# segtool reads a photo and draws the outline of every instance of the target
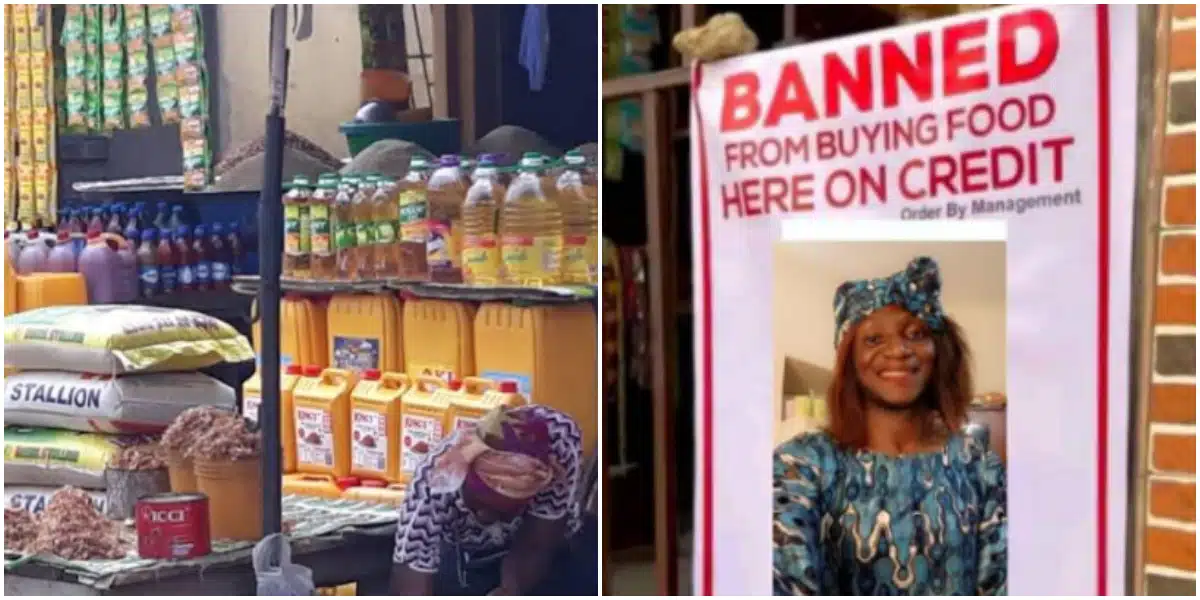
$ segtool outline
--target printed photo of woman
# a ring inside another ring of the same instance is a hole
[[[974,398],[971,350],[964,328],[942,308],[942,276],[936,259],[919,255],[893,275],[844,282],[834,293],[833,377],[823,400],[826,415],[821,426],[791,437],[775,449],[773,476],[773,586],[775,595],[1007,595],[1006,469],[985,428],[968,426],[968,409]]]

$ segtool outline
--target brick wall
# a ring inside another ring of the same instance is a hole
[[[1163,160],[1163,185],[1157,290],[1155,297],[1153,389],[1150,400],[1149,498],[1145,542],[1146,590],[1149,595],[1196,595],[1196,540],[1195,529],[1196,501],[1196,227],[1196,38],[1194,5],[1172,5],[1172,27],[1168,61],[1170,67],[1166,132]]]

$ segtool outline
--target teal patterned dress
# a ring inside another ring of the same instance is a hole
[[[953,435],[942,451],[900,456],[840,449],[825,432],[805,433],[777,447],[774,457],[774,595],[1007,595],[1007,536],[1005,469],[997,454],[987,450],[986,432],[973,433]]]

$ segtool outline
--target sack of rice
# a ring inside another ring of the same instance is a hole
[[[105,489],[104,468],[120,447],[146,442],[146,436],[118,436],[57,430],[6,426],[4,430],[4,481],[6,485],[72,486],[90,489]]]
[[[127,305],[92,305],[47,307],[5,317],[5,364],[22,370],[55,370],[109,374],[196,370],[222,362],[239,362],[252,360],[255,354],[247,339],[231,326],[215,318],[189,310]]]
[[[37,486],[5,485],[4,490],[5,506],[26,511],[33,514],[38,514],[43,511],[53,495],[61,487],[49,486]],[[99,491],[86,491],[96,509],[103,514],[106,508],[106,493]]]
[[[209,405],[234,408],[236,404],[235,392],[231,387],[209,376],[196,372],[143,374],[115,377],[103,375],[54,371],[26,371],[4,379],[4,423],[8,425],[54,428],[85,432],[118,433],[158,433],[165,429],[178,414],[192,406]]]

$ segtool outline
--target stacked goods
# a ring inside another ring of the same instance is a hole
[[[167,453],[172,492],[198,491],[208,497],[210,530],[214,538],[245,540],[258,540],[261,536],[261,435],[256,431],[251,431],[244,420],[232,411],[223,411],[210,407],[198,407],[182,413],[164,434],[162,444]]]
[[[13,5],[8,13],[11,29],[5,34],[11,45],[6,48],[6,66],[12,87],[6,100],[6,111],[15,107],[15,115],[6,115],[17,128],[9,133],[15,137],[16,146],[6,146],[6,175],[15,181],[15,188],[9,188],[10,198],[5,210],[28,226],[41,220],[53,218],[56,190],[55,145],[55,120],[53,73],[53,63],[49,49],[49,5]]]
[[[198,190],[206,187],[210,178],[211,152],[208,136],[208,101],[203,39],[201,32],[199,4],[171,5],[171,28],[175,61],[175,76],[179,100],[180,126],[183,163],[184,186],[186,190]]]
[[[127,59],[126,99],[129,123],[132,128],[151,126],[149,98],[149,89],[150,59],[146,5],[126,5],[124,9],[125,31],[125,51]]]
[[[228,386],[195,371],[225,361],[249,361],[254,355],[246,339],[227,324],[196,312],[148,307],[111,305],[107,306],[63,306],[18,313],[5,319],[5,365],[21,372],[5,377],[5,482],[10,485],[35,486],[73,486],[88,489],[106,489],[112,484],[105,470],[140,471],[160,469],[166,461],[159,450],[143,446],[187,409],[198,406],[233,410],[236,395]]]
[[[102,72],[103,86],[101,96],[101,103],[103,119],[102,124],[105,131],[126,128],[125,27],[123,7],[119,5],[102,5],[103,21],[101,25],[102,47]]]
[[[43,510],[37,512],[11,507],[5,507],[4,522],[5,527],[4,550],[22,553],[52,555],[71,560],[117,559],[127,555],[132,546],[121,535],[119,522],[106,520],[96,507],[89,493],[73,487],[63,487],[53,493]]]

